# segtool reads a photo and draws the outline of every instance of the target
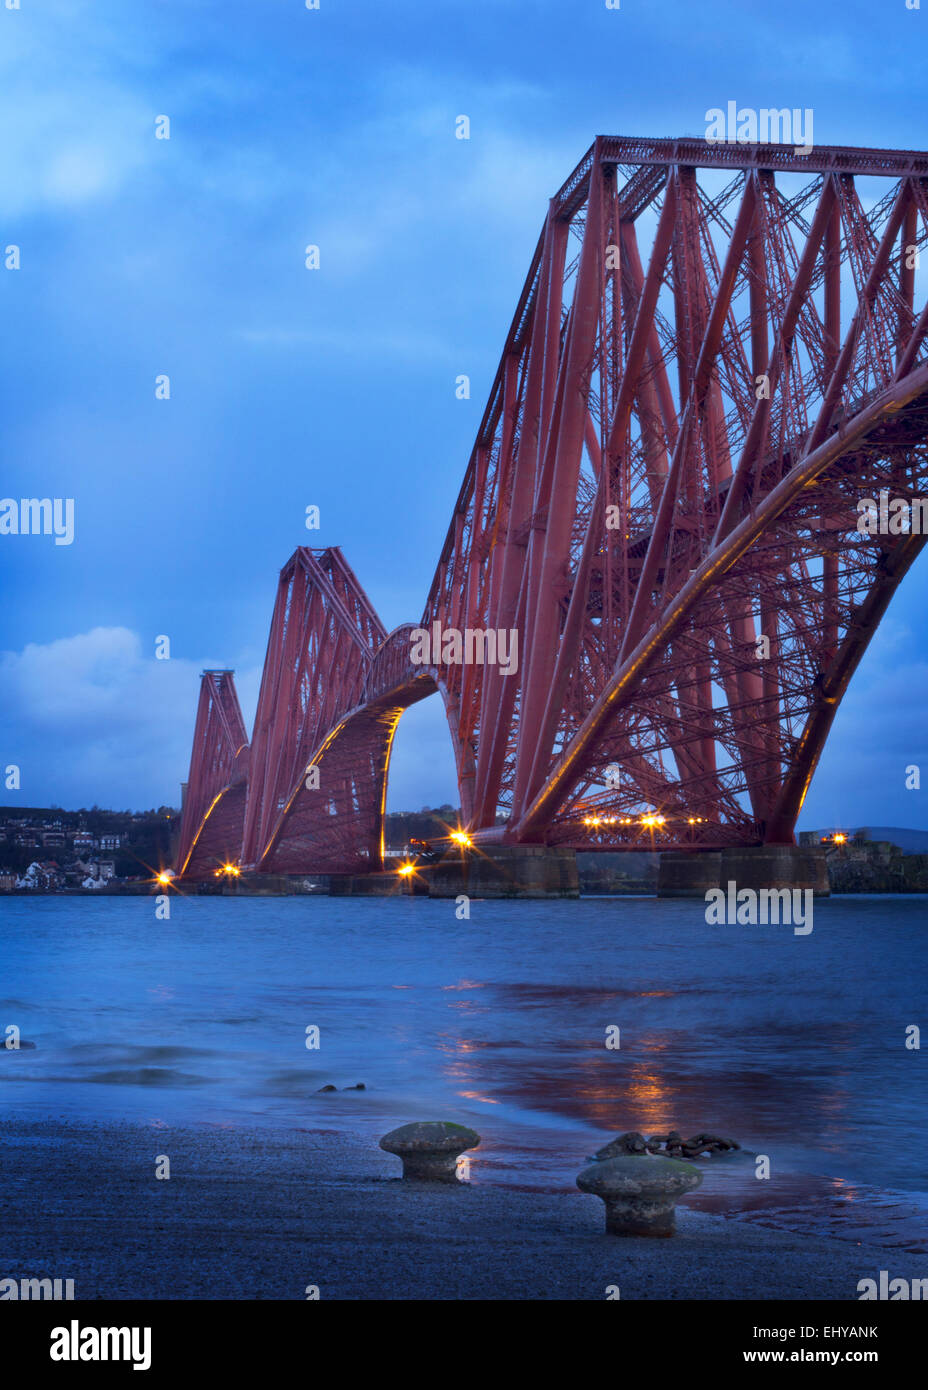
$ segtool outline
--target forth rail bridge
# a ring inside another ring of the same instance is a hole
[[[895,534],[860,533],[859,503],[886,494],[913,502],[924,492],[928,470],[928,305],[916,301],[917,266],[928,240],[928,153],[824,146],[800,156],[790,146],[600,136],[549,204],[419,623],[387,632],[339,548],[298,548],[281,571],[253,733],[249,742],[230,671],[204,672],[175,868],[178,884],[211,878],[226,865],[266,883],[308,873],[342,875],[351,892],[384,883],[383,830],[391,744],[403,710],[437,690],[444,701],[456,762],[462,822],[443,860],[422,869],[431,891],[541,895],[576,892],[576,850],[662,850],[661,891],[698,893],[730,877],[747,886],[827,886],[822,858],[795,845],[794,826],[843,694],[899,584],[927,540],[914,525]],[[411,660],[415,627],[518,633],[519,668]]]

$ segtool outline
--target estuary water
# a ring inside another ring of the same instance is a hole
[[[458,920],[453,900],[181,897],[173,896],[170,921],[156,921],[154,898],[0,897],[0,1031],[14,1024],[33,1049],[0,1052],[0,1108],[24,1117],[130,1121],[160,1128],[177,1124],[349,1130],[371,1140],[408,1119],[449,1118],[474,1126],[484,1139],[471,1161],[470,1181],[539,1190],[566,1190],[593,1151],[622,1130],[712,1132],[739,1140],[740,1152],[700,1161],[706,1180],[689,1204],[762,1224],[915,1250],[928,1250],[928,1108],[922,1051],[906,1045],[908,1028],[927,1025],[928,899],[921,897],[839,897],[815,903],[813,933],[797,937],[788,926],[707,926],[702,902],[624,897],[543,903],[472,900],[470,920]],[[620,1047],[606,1047],[607,1031],[617,1027]]]

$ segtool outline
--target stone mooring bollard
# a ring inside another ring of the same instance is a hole
[[[703,1174],[694,1165],[674,1159],[629,1154],[594,1163],[579,1174],[575,1182],[581,1191],[600,1197],[606,1207],[606,1232],[613,1235],[663,1237],[673,1235],[675,1228],[675,1202],[681,1196],[700,1185]]]
[[[475,1131],[459,1124],[445,1121],[408,1123],[390,1132],[379,1140],[381,1148],[400,1157],[403,1163],[403,1178],[407,1180],[432,1181],[451,1183],[457,1182],[457,1160],[462,1153],[479,1145],[481,1137]]]

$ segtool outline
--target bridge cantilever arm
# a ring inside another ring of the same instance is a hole
[[[904,405],[928,391],[928,363],[924,363],[903,382],[896,383],[876,397],[848,428],[839,429],[779,482],[753,514],[744,518],[710,553],[678,593],[661,622],[653,626],[616,671],[551,772],[546,783],[514,828],[516,839],[527,840],[538,836],[567,796],[571,785],[589,764],[595,742],[623,702],[627,700],[684,621],[694,602],[718,581],[807,484],[815,479],[826,467]]]

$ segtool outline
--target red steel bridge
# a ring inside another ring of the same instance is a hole
[[[821,147],[802,157],[787,147],[600,136],[550,202],[457,499],[419,627],[518,633],[518,668],[507,676],[496,663],[412,662],[413,624],[387,633],[340,549],[297,549],[280,576],[253,736],[248,743],[230,671],[204,672],[176,871],[195,879],[225,861],[267,873],[379,870],[392,737],[405,708],[438,690],[451,728],[464,828],[481,844],[674,849],[793,844],[795,822],[843,694],[898,585],[926,542],[920,533],[862,534],[857,525],[862,499],[919,497],[928,484],[928,304],[918,262],[928,243],[928,153]]]

